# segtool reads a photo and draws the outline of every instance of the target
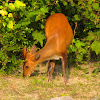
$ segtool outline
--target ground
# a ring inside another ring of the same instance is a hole
[[[46,69],[47,69],[46,65],[41,65],[38,67],[36,67],[36,71],[32,76],[28,78],[24,78],[22,77],[22,73],[18,74],[10,75],[3,75],[5,76],[0,75],[0,100],[49,100],[54,97],[69,96],[70,96],[76,100],[90,100],[95,97],[100,96],[100,73],[96,75],[93,75],[92,72],[96,67],[97,66],[93,67],[94,63],[92,62],[93,63],[85,64],[81,65],[81,70],[80,70],[72,66],[71,64],[72,68],[71,66],[68,82],[65,86],[64,81],[62,74],[61,65],[56,64],[56,66],[54,74],[55,77],[50,81],[52,82],[48,82],[48,78],[46,74]],[[84,73],[84,69],[86,68],[89,68],[89,73],[87,74]]]

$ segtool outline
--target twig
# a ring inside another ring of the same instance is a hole
[[[75,22],[74,34],[75,37],[75,32],[77,28],[77,22]]]

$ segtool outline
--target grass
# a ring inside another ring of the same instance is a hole
[[[70,71],[70,76],[67,85],[64,84],[64,80],[62,76],[60,68],[62,67],[60,65],[56,65],[56,69],[54,76],[55,74],[55,79],[52,79],[51,82],[48,82],[48,78],[46,74],[46,71],[47,67],[45,66],[40,66],[35,69],[39,71],[33,76],[28,78],[24,78],[23,79],[22,74],[16,75],[0,76],[0,100],[49,100],[54,97],[66,96],[70,96],[76,100],[90,100],[90,99],[95,97],[100,96],[100,72],[98,75],[92,76],[92,69],[93,71],[94,67],[89,67],[91,64],[91,63],[87,65],[82,65],[81,68],[83,69],[79,70],[76,68],[72,67]],[[84,71],[85,67],[86,69],[88,67],[89,69],[89,74],[85,74]],[[59,69],[60,70],[60,74],[56,71]]]

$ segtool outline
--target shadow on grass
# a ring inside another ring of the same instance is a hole
[[[56,61],[55,67],[54,70],[52,77],[54,80],[56,76],[62,76],[63,77],[62,65],[61,61]],[[41,70],[45,65],[45,68],[47,68],[46,65],[47,62],[43,62],[41,66],[39,66],[39,69],[34,71],[35,72],[32,72],[30,77],[35,76],[44,75],[48,74],[47,73],[47,71],[43,72],[41,72]],[[70,72],[71,68],[69,64],[67,65],[68,67],[66,68],[66,72],[67,78],[68,80],[70,76]],[[42,65],[43,65],[43,66],[42,67]],[[47,76],[48,76],[49,75],[47,75]]]

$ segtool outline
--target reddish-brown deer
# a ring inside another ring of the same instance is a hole
[[[73,32],[71,27],[65,15],[61,13],[56,13],[50,16],[49,17],[46,22],[45,27],[45,31],[47,40],[45,46],[41,49],[39,51],[35,52],[36,50],[36,46],[32,46],[31,51],[29,52],[26,47],[26,45],[23,49],[23,53],[25,61],[23,67],[23,76],[30,76],[30,75],[34,69],[36,65],[37,66],[40,63],[47,60],[51,60],[49,62],[48,69],[49,67],[48,74],[49,76],[48,81],[50,81],[52,76],[53,71],[55,66],[55,64],[54,60],[57,60],[61,58],[62,62],[62,67],[64,75],[64,80],[66,84],[67,82],[66,70],[67,64],[67,50],[72,41],[73,37]]]

